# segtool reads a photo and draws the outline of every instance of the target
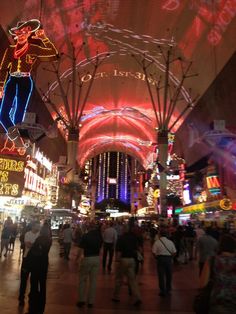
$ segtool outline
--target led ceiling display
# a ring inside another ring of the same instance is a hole
[[[182,93],[183,97],[189,98],[189,87],[194,96],[203,94],[232,55],[236,47],[235,36],[236,18],[236,0],[119,0],[49,0],[45,1],[21,0],[12,0],[2,5],[1,20],[3,28],[7,31],[9,25],[14,27],[16,19],[27,20],[33,17],[39,17],[48,33],[49,38],[53,40],[60,53],[71,55],[71,42],[77,51],[84,42],[83,48],[76,61],[76,65],[85,71],[80,74],[84,84],[89,84],[91,77],[87,74],[91,69],[88,60],[100,55],[111,54],[97,71],[91,91],[82,113],[79,145],[78,150],[78,161],[82,166],[86,159],[108,150],[121,151],[136,157],[146,166],[147,162],[153,152],[153,146],[139,145],[143,142],[155,143],[157,141],[156,126],[156,118],[147,88],[143,71],[137,64],[131,55],[139,56],[144,54],[148,62],[153,60],[152,72],[159,76],[164,75],[165,67],[160,59],[157,46],[174,45],[178,55],[184,60],[193,62],[193,73],[198,73],[198,78],[190,79],[183,87]],[[58,87],[54,76],[41,67],[36,84],[38,89],[55,95],[53,99],[57,106],[57,110],[65,111],[62,100],[58,96]],[[64,87],[71,79],[72,70],[70,63],[65,61],[61,65],[61,77]],[[177,66],[170,75],[173,84],[182,78]],[[182,105],[177,105],[170,120],[175,121],[183,110]],[[185,114],[172,131],[176,132],[185,119]],[[217,62],[217,69],[213,70],[213,55]],[[51,109],[52,116],[56,118],[56,113]],[[148,76],[148,80],[152,82],[152,77]]]

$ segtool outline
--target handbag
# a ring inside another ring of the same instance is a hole
[[[214,258],[211,259],[210,270],[210,277],[208,282],[206,286],[199,290],[199,292],[195,297],[193,303],[193,309],[196,314],[207,314],[209,313],[210,303],[211,292],[213,287],[214,282],[213,275],[213,270]]]

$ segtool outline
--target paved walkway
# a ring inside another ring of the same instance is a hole
[[[78,282],[77,270],[78,266],[75,261],[76,248],[72,248],[70,261],[66,261],[58,256],[59,249],[57,241],[55,239],[50,252],[50,264],[47,285],[47,301],[45,314],[74,314],[83,313],[106,314],[123,314],[139,312],[141,314],[151,314],[155,313],[162,314],[187,314],[192,313],[192,306],[193,298],[196,293],[198,284],[197,265],[196,261],[190,262],[186,265],[179,265],[174,267],[173,288],[171,296],[164,298],[158,297],[158,285],[156,271],[155,262],[152,256],[149,241],[145,245],[145,261],[138,277],[143,303],[137,310],[132,304],[132,298],[128,294],[128,288],[124,285],[121,296],[121,302],[117,304],[112,303],[111,299],[114,285],[114,273],[108,274],[103,274],[101,269],[99,276],[96,301],[92,309],[85,308],[79,309],[75,306],[77,299],[77,280]],[[21,258],[19,254],[19,241],[17,238],[15,251],[6,257],[1,257],[0,262],[0,314],[8,314],[23,313],[27,312],[27,304],[24,309],[18,309],[18,298],[19,279]]]

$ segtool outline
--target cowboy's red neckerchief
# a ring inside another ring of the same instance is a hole
[[[15,47],[14,52],[14,57],[15,59],[19,59],[23,54],[27,52],[29,45],[28,40],[20,49],[18,43]]]

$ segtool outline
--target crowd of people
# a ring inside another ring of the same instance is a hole
[[[80,308],[86,306],[92,309],[95,301],[97,280],[100,269],[105,273],[109,274],[113,271],[115,275],[113,294],[111,298],[114,303],[120,302],[120,293],[125,280],[128,286],[128,293],[132,296],[134,307],[143,304],[137,281],[137,275],[140,267],[145,259],[144,252],[144,246],[146,242],[151,243],[151,251],[156,262],[157,275],[159,284],[159,296],[164,297],[171,296],[173,267],[178,267],[179,264],[186,264],[194,260],[198,261],[201,286],[205,286],[210,277],[210,273],[214,273],[216,283],[212,291],[213,298],[211,302],[212,309],[210,313],[224,314],[234,312],[236,308],[236,244],[235,235],[231,230],[219,228],[216,224],[205,226],[199,223],[195,225],[189,221],[186,225],[178,225],[178,223],[153,225],[152,223],[145,223],[140,226],[136,220],[132,218],[128,222],[118,221],[107,221],[103,222],[89,221],[72,225],[68,223],[60,225],[57,239],[59,256],[68,261],[71,257],[71,246],[76,247],[77,254],[75,260],[79,266],[78,301],[76,305]],[[49,221],[45,221],[41,226],[37,220],[23,227],[19,233],[19,238],[21,242],[22,260],[19,293],[19,306],[25,306],[25,294],[27,290],[27,282],[30,281],[30,288],[28,306],[28,314],[43,314],[46,302],[46,287],[48,267],[48,256],[52,241],[52,234]],[[9,216],[3,226],[1,240],[1,255],[5,247],[5,257],[11,247],[11,237],[16,238],[18,231]],[[209,267],[209,260],[215,257],[214,267]],[[89,288],[85,289],[88,282]]]

